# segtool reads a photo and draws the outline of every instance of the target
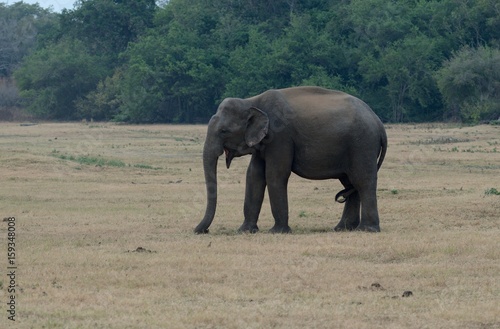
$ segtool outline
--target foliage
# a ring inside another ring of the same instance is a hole
[[[74,40],[64,40],[52,46],[39,50],[28,58],[20,69],[16,71],[15,78],[22,91],[21,95],[24,99],[28,110],[34,114],[44,118],[70,120],[78,119],[74,102],[94,89],[96,84],[107,75],[106,69],[102,64],[99,57],[90,54],[81,42]]]
[[[77,112],[76,115],[87,120],[91,120],[106,121],[114,119],[120,112],[120,106],[122,106],[122,102],[119,96],[120,94],[120,79],[122,79],[122,73],[118,69],[112,76],[108,76],[103,80],[99,81],[95,90],[93,90],[83,97],[76,100],[75,104]]]
[[[75,3],[76,7],[74,10],[64,10],[60,18],[61,30],[61,35],[82,41],[89,49],[92,54],[108,56],[113,60],[117,59],[119,53],[125,50],[129,42],[134,41],[148,28],[152,26],[152,22],[156,6],[154,0],[79,0]]]
[[[500,195],[500,191],[499,191],[495,188],[489,188],[491,189],[487,189],[485,192],[485,195]]]
[[[73,161],[83,165],[89,165],[99,167],[109,166],[110,167],[124,167],[127,165],[123,161],[115,159],[106,159],[100,156],[83,155],[77,156],[72,155],[60,154],[58,150],[53,150],[51,154],[53,156],[63,160]]]
[[[74,8],[57,15],[46,11],[45,29],[36,29],[36,43],[32,31],[25,36],[37,50],[26,59],[16,76],[27,106],[33,112],[47,118],[114,120],[133,122],[204,122],[213,114],[218,103],[225,97],[247,97],[274,88],[303,85],[315,85],[347,91],[365,100],[384,121],[431,121],[445,119],[472,121],[487,119],[498,115],[498,75],[495,59],[500,48],[500,8],[496,0],[390,0],[251,0],[177,0],[163,1],[143,0],[78,0]],[[81,65],[82,77],[70,76],[73,92],[67,92],[67,75],[61,81],[61,72],[76,72],[77,59]],[[48,85],[29,82],[37,73],[41,77],[53,76]],[[32,66],[42,58],[50,64],[59,61],[59,68],[44,64],[40,69]],[[63,49],[74,45],[80,53],[75,55],[75,49]],[[73,60],[63,54],[71,53],[77,58]],[[1,8],[14,8],[17,4]]]
[[[157,29],[153,30],[136,43],[132,43],[124,54],[127,59],[122,91],[123,106],[122,118],[134,122],[194,122],[204,119],[220,98],[220,92],[223,88],[223,71],[219,69],[223,66],[226,56],[217,42],[211,39],[218,39],[218,35],[211,33],[215,26],[213,17],[217,15],[217,7],[207,8],[201,6],[185,7],[182,1],[172,1],[164,11],[159,12],[156,18]]]
[[[59,31],[51,33],[46,40],[31,56],[27,58],[15,75],[27,109],[36,115],[48,119],[58,119],[71,120],[89,117],[106,120],[113,118],[118,112],[119,97],[120,91],[113,77],[105,78],[112,74],[119,61],[119,54],[125,50],[129,43],[133,41],[151,25],[156,6],[153,0],[78,0],[74,10],[65,10],[58,17]]]
[[[459,51],[454,53],[451,59],[446,61],[441,69],[437,74],[437,79],[439,87],[449,109],[460,115],[463,120],[477,122],[483,119],[496,119],[500,117],[500,50],[487,47],[472,48],[468,47],[464,47]]]
[[[38,4],[32,5],[18,1],[9,6],[0,2],[0,120],[9,120],[13,119],[13,110],[18,107],[20,100],[19,95],[19,91],[12,76],[13,72],[19,67],[23,59],[27,56],[39,45],[43,43],[43,37],[40,35],[49,35],[51,30],[56,27],[55,15],[48,10],[41,8]]]
[[[54,20],[55,15],[48,10],[41,8],[38,4],[32,5],[21,2],[16,2],[10,6],[6,6],[4,3],[0,3],[0,77],[5,77],[10,76],[17,67],[23,58],[31,52],[37,43],[37,36],[42,33],[47,34],[56,24]]]
[[[0,77],[0,109],[5,108],[14,107],[18,105],[19,99],[18,90],[10,79]]]

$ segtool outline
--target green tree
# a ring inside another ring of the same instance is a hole
[[[99,82],[95,90],[93,90],[83,97],[76,100],[75,104],[77,111],[77,116],[88,120],[107,121],[120,119],[119,115],[123,104],[120,94],[121,81],[123,78],[123,74],[118,68],[113,75],[107,77]]]
[[[449,59],[465,46],[477,49],[486,46],[497,50],[500,46],[500,10],[496,0],[272,0],[176,0],[162,1],[158,8],[152,0],[79,0],[73,10],[67,10],[59,15],[59,31],[47,30],[37,36],[35,58],[44,52],[57,59],[64,56],[51,49],[62,50],[64,44],[78,43],[85,57],[98,65],[87,73],[94,85],[93,89],[83,80],[82,93],[74,94],[72,101],[66,101],[74,119],[80,116],[136,122],[197,122],[207,120],[224,96],[247,97],[269,89],[309,84],[348,91],[365,100],[384,120],[397,122],[437,120],[454,113],[470,120],[494,115],[494,93],[481,91],[478,96],[469,97],[466,103],[449,98],[444,87],[437,85],[442,76],[434,74]],[[55,102],[62,102],[53,90],[49,93],[46,86],[38,85],[23,94],[41,100],[37,109],[42,110],[41,99],[46,99],[48,109]],[[65,57],[60,66],[73,65]],[[464,108],[472,109],[474,115],[465,113]],[[63,89],[53,81],[52,89]],[[31,61],[28,57],[25,62],[29,67]]]
[[[78,0],[73,10],[64,10],[60,16],[61,26],[61,37],[66,37],[77,39],[83,42],[93,54],[111,57],[112,60],[116,60],[119,53],[125,50],[129,42],[134,41],[148,29],[152,26],[155,11],[157,7],[154,0]]]
[[[225,92],[224,97],[248,97],[262,92],[267,89],[281,87],[275,75],[279,75],[282,79],[286,79],[285,75],[289,74],[287,70],[282,72],[279,63],[270,60],[273,45],[266,37],[264,33],[260,31],[257,26],[249,31],[248,36],[249,39],[246,45],[237,47],[231,54],[228,62],[230,79],[225,86]]]
[[[289,27],[285,28],[279,37],[271,38],[265,32],[266,24],[258,25],[249,31],[249,40],[246,45],[237,47],[231,54],[229,62],[230,74],[232,78],[226,85],[225,96],[234,96],[245,97],[257,94],[271,88],[282,88],[290,86],[307,85],[316,85],[336,89],[354,91],[353,87],[347,87],[341,74],[344,68],[336,55],[342,52],[340,45],[336,43],[329,33],[324,31],[325,15],[318,15],[303,14],[291,14]]]
[[[385,95],[385,104],[377,104],[381,111],[385,108],[385,112],[380,111],[389,120],[395,122],[400,122],[425,118],[429,119],[422,110],[434,107],[440,106],[438,93],[433,74],[439,65],[441,58],[435,50],[435,41],[424,36],[414,36],[396,41],[379,52],[379,56],[375,58],[373,54],[366,55],[360,62],[360,70],[366,83],[371,83],[375,86],[374,90]]]
[[[21,90],[21,94],[29,112],[46,119],[71,120],[78,118],[75,105],[75,101],[95,88],[98,82],[109,73],[100,60],[100,57],[90,54],[87,49],[81,42],[74,40],[64,40],[52,46],[39,50],[27,58],[22,67],[15,72],[15,78]]]
[[[221,47],[220,34],[214,32],[217,21],[217,6],[205,7],[198,1],[172,1],[167,7],[159,12],[155,20],[157,27],[136,43],[131,44],[125,55],[126,59],[124,78],[121,92],[123,103],[121,117],[132,122],[193,122],[208,119],[220,98],[223,87],[224,66],[227,56]]]
[[[454,53],[451,59],[445,61],[442,68],[437,72],[436,76],[439,88],[446,102],[447,108],[451,117],[457,118],[470,122],[477,122],[481,120],[496,119],[500,117],[500,50],[494,48],[481,46],[477,48],[465,47],[459,51]]]
[[[9,6],[0,2],[0,77],[9,77],[18,66],[24,57],[30,53],[36,46],[41,33],[47,33],[57,25],[56,15],[48,10],[41,8],[38,4],[32,5],[21,2],[17,2]]]
[[[120,55],[127,47],[130,42],[137,40],[152,24],[156,8],[155,0],[78,0],[73,10],[64,10],[59,16],[58,31],[51,30],[44,35],[45,37],[37,50],[26,59],[21,69],[16,74],[18,84],[22,91],[21,95],[29,111],[47,119],[78,119],[82,117],[94,117],[98,119],[111,119],[117,115],[121,104],[119,88],[115,76],[106,80],[120,64]]]
[[[118,119],[125,121],[136,122],[151,122],[166,121],[161,112],[160,107],[163,102],[165,91],[161,89],[165,85],[163,81],[165,77],[161,69],[163,61],[163,53],[164,49],[160,40],[151,36],[142,39],[137,45],[132,45],[127,54],[129,57],[124,74],[120,89],[120,98],[122,102],[122,106]]]

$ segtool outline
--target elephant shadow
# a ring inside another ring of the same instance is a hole
[[[265,229],[255,233],[242,232],[233,228],[228,228],[224,226],[219,227],[213,229],[215,230],[210,230],[210,234],[213,236],[229,236],[250,235],[255,234],[259,235],[263,234],[267,235],[271,235],[275,234]],[[332,233],[339,233],[334,231],[332,227],[309,227],[302,226],[293,228],[291,235],[307,235],[327,233],[331,234]]]

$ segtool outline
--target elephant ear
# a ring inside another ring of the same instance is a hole
[[[247,123],[247,127],[245,135],[245,139],[246,143],[250,148],[261,142],[268,133],[269,121],[267,114],[260,110],[252,106],[249,110],[249,115]]]

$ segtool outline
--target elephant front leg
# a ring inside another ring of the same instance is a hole
[[[239,229],[240,232],[244,232],[255,233],[259,230],[257,224],[258,219],[264,197],[266,185],[265,176],[265,162],[254,154],[247,170],[244,209],[244,216],[245,218],[243,223]]]
[[[275,220],[275,226],[269,231],[272,233],[291,233],[291,229],[288,224],[289,215],[287,191],[288,180],[290,173],[283,172],[273,173],[267,173],[267,183],[272,213]]]

